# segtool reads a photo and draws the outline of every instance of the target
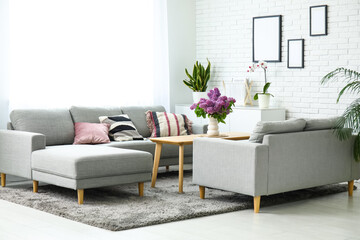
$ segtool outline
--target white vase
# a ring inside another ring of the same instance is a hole
[[[207,99],[207,92],[193,92],[193,99],[194,103],[198,103],[199,102],[201,98],[203,98]]]
[[[207,133],[208,136],[217,136],[219,135],[219,131],[218,122],[215,118],[211,117],[209,117],[209,123]]]
[[[259,108],[263,109],[265,108],[269,108],[270,98],[270,94],[258,94],[258,96]]]

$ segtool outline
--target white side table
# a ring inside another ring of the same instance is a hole
[[[233,112],[225,119],[226,124],[219,124],[220,132],[252,132],[257,122],[262,121],[280,121],[285,120],[285,108],[275,108],[261,109],[257,106],[248,106],[246,107],[237,107],[233,108]],[[190,104],[179,104],[175,106],[175,112],[178,114],[185,114],[193,123],[200,124],[207,124],[209,119],[199,118],[195,115],[194,110],[190,110]]]

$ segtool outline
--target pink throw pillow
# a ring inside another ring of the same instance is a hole
[[[77,122],[79,123],[75,123],[75,137],[73,145],[74,144],[92,144],[109,143],[110,141],[109,137],[108,136],[109,130],[109,126],[108,124],[100,123],[95,123]]]

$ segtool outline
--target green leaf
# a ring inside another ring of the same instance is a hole
[[[353,70],[351,70],[341,67],[342,68],[338,68],[330,72],[323,77],[321,81],[321,84],[325,84],[329,82],[330,81],[336,82],[340,80],[339,79],[348,83],[352,81],[359,81],[360,79],[360,73]]]
[[[185,69],[185,72],[189,79],[193,81],[194,80],[193,76],[192,76],[189,74],[187,69]]]
[[[191,83],[190,83],[185,80],[183,80],[184,84],[190,88],[190,89],[194,91],[194,89]]]
[[[263,90],[263,92],[264,94],[268,92],[267,91],[271,84],[272,83],[268,82],[264,85]]]
[[[357,99],[351,103],[346,109],[342,115],[343,116],[337,120],[335,127],[334,132],[338,138],[338,139],[342,141],[347,140],[351,138],[353,132],[358,133],[360,133],[360,99]],[[358,161],[360,160],[360,138],[358,134],[355,138],[354,147],[354,158],[357,162]]]
[[[197,68],[196,64],[194,64],[193,71],[193,78],[195,79],[197,76]]]
[[[342,95],[346,92],[358,94],[360,93],[360,81],[354,81],[349,83],[340,91],[338,95],[337,102],[338,103]]]
[[[254,100],[258,100],[258,94],[257,92],[254,96]]]
[[[185,80],[183,80],[183,82],[186,86],[191,87],[191,83],[189,81]]]
[[[208,64],[206,70],[206,74],[209,75],[210,78],[210,72],[211,64],[209,60],[207,59]]]

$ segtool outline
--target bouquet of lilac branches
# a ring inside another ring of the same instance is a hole
[[[229,114],[233,111],[232,108],[235,104],[236,100],[234,98],[225,96],[221,96],[221,94],[218,88],[214,88],[214,89],[209,91],[208,95],[209,99],[201,98],[199,102],[198,103],[194,103],[190,108],[191,110],[195,110],[195,114],[199,117],[207,118],[206,117],[206,116],[214,118],[220,123],[225,123],[225,121],[224,121],[228,114]]]

